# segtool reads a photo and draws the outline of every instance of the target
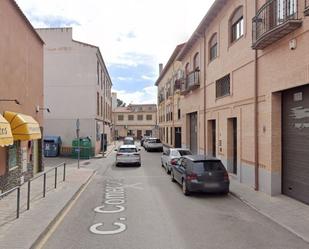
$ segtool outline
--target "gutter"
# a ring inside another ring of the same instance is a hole
[[[206,145],[206,114],[206,71],[207,67],[206,65],[207,57],[206,49],[207,51],[206,44],[206,32],[204,32],[204,63],[204,152],[205,156],[207,154]]]
[[[255,49],[254,66],[254,139],[255,147],[254,145],[255,150],[254,154],[255,160],[255,188],[254,186],[255,191],[259,191],[259,150],[258,145],[259,147],[258,126],[258,50]],[[257,5],[257,0],[255,0],[255,13],[257,13],[258,6]]]

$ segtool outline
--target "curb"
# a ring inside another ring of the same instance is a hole
[[[94,157],[91,159],[100,159],[105,158],[111,154],[115,147],[115,145],[112,145],[112,149],[111,150],[106,152],[104,158],[103,155],[99,157]]]
[[[234,198],[236,198],[245,204],[249,207],[253,209],[257,212],[261,214],[270,220],[279,225],[304,241],[308,243],[309,243],[309,238],[305,237],[301,235],[293,229],[288,226],[287,226],[271,216],[257,208],[252,204],[235,192],[230,190],[229,194],[230,193]]]
[[[91,181],[94,176],[97,172],[95,169],[89,177],[88,177],[87,181],[82,184],[75,193],[67,202],[64,206],[52,220],[47,226],[41,233],[38,237],[32,244],[30,248],[31,249],[36,249],[39,245],[40,243],[46,235],[56,223],[59,219],[65,212],[67,208],[71,205],[72,202],[76,200],[78,196]]]

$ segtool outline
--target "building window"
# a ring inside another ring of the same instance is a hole
[[[103,117],[103,97],[101,95],[101,117]]]
[[[200,67],[199,63],[200,65],[200,60],[199,53],[197,53],[194,55],[193,64],[194,71],[199,71]]]
[[[97,93],[97,114],[99,117],[100,113],[100,99],[98,91]]]
[[[146,115],[146,120],[149,120],[147,121],[152,120],[152,115]]]
[[[137,118],[140,122],[141,121],[143,120],[143,115],[138,115]]]
[[[18,166],[17,164],[17,160],[18,154],[17,152],[19,147],[19,142],[17,141],[15,141],[13,145],[9,146],[8,147],[8,164],[9,170],[10,170]]]
[[[118,115],[118,121],[123,121],[124,120],[124,116],[122,115]]]
[[[128,119],[129,121],[133,121],[134,119],[134,115],[128,115]]]
[[[217,33],[215,33],[210,40],[209,45],[210,49],[209,51],[210,59],[209,57],[210,61],[211,61],[217,57],[218,47],[217,37]]]
[[[231,18],[230,21],[231,42],[232,44],[235,40],[236,41],[244,35],[244,24],[243,11],[243,7],[239,7],[234,13]]]
[[[185,75],[188,76],[189,74],[189,69],[190,71],[189,67],[190,65],[188,62],[185,67]]]
[[[100,64],[98,60],[97,62],[97,83],[99,86],[100,82]]]
[[[230,95],[230,74],[227,75],[216,81],[216,98],[222,97]]]

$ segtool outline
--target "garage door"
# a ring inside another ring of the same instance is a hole
[[[283,103],[282,114],[283,127],[282,131],[283,141],[283,180],[282,178],[283,186],[283,193],[291,197],[306,203],[309,204],[309,85],[307,85],[302,87],[296,88],[283,92],[282,99]]]

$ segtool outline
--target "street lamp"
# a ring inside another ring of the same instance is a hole
[[[0,102],[14,102],[18,105],[22,105],[21,104],[17,99],[0,99]]]

